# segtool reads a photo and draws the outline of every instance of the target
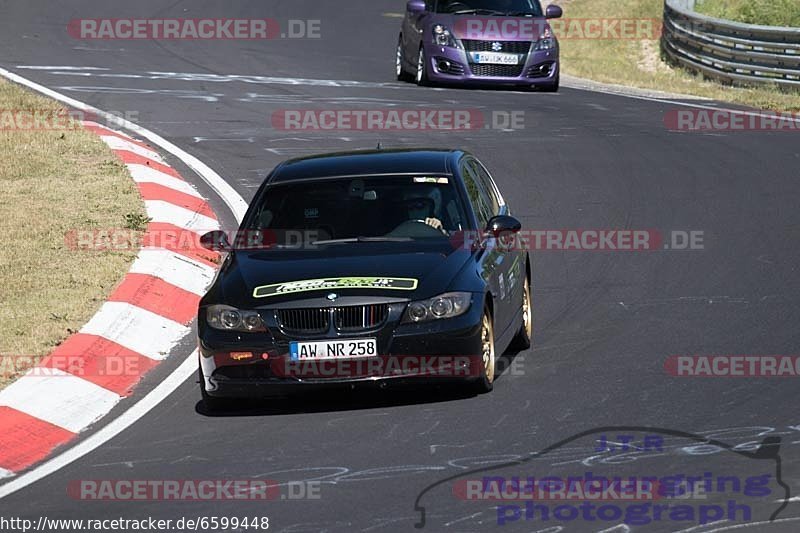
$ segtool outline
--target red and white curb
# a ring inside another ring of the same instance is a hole
[[[215,275],[218,253],[179,245],[187,239],[167,240],[162,247],[142,248],[126,276],[91,320],[77,333],[70,337],[34,368],[0,392],[0,478],[10,477],[44,459],[57,447],[66,443],[104,416],[120,401],[131,394],[134,387],[144,375],[166,357],[182,338],[190,332],[188,325],[195,316],[199,300]],[[140,192],[150,221],[143,242],[161,243],[162,239],[148,240],[147,234],[191,235],[193,243],[199,242],[199,235],[220,227],[218,219],[206,200],[148,145],[127,135],[92,122],[85,122],[83,127],[98,134],[126,165]],[[97,370],[106,358],[121,358],[130,371],[110,373]],[[80,376],[69,372],[77,367],[81,369]]]

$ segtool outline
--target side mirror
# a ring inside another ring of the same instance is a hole
[[[221,230],[215,230],[202,235],[200,239],[200,245],[207,250],[218,252],[230,252],[232,249],[225,232]]]
[[[409,0],[407,3],[406,8],[408,12],[414,14],[422,12],[426,10],[426,5],[424,0]]]
[[[512,216],[500,215],[489,220],[487,227],[487,232],[498,238],[505,235],[518,233],[521,229],[521,222]]]
[[[563,11],[561,7],[557,5],[549,5],[546,9],[545,15],[547,19],[561,18],[563,14]]]

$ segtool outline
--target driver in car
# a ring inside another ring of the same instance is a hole
[[[409,191],[404,194],[404,201],[407,210],[408,220],[423,222],[428,225],[443,232],[445,231],[442,223],[438,216],[442,202],[441,193],[437,188],[433,187],[428,190],[425,194],[415,191]]]

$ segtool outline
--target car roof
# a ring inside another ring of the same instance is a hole
[[[452,171],[450,161],[461,156],[465,152],[458,150],[436,149],[393,149],[389,150],[377,149],[316,155],[288,160],[278,166],[272,173],[270,183],[277,183],[314,178],[414,174],[452,175]]]

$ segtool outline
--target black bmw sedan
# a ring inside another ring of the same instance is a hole
[[[493,389],[496,356],[512,346],[523,350],[530,346],[532,335],[531,262],[517,235],[521,229],[488,171],[472,154],[457,150],[375,150],[314,156],[287,161],[274,168],[256,194],[239,230],[233,236],[219,230],[202,236],[203,247],[226,253],[217,278],[200,303],[198,322],[201,392],[210,408],[218,398],[269,395],[311,386],[451,378],[482,393]]]

